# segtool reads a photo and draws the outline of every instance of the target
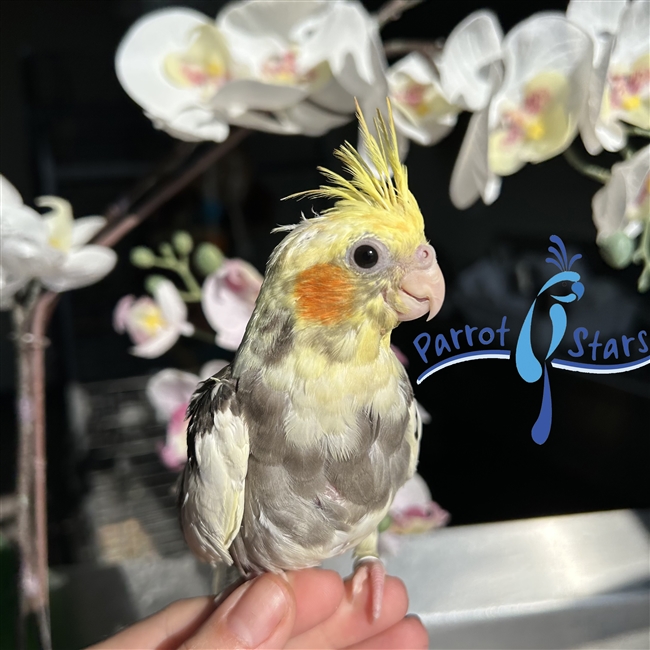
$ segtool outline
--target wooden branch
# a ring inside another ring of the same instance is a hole
[[[380,9],[375,16],[380,29],[388,23],[399,19],[404,12],[420,4],[424,0],[391,0],[382,7]]]
[[[48,343],[45,335],[52,315],[59,299],[59,293],[48,291],[41,293],[38,286],[23,305],[14,307],[15,336],[18,353],[18,405],[19,437],[17,493],[18,497],[18,533],[20,560],[20,599],[17,637],[19,649],[26,648],[26,623],[30,614],[35,614],[39,630],[41,650],[51,650],[49,610],[46,458],[45,349]],[[161,183],[159,189],[149,192],[153,178],[148,177],[136,185],[133,190],[113,204],[106,227],[94,238],[93,243],[111,247],[165,203],[175,196],[219,159],[228,153],[251,132],[246,129],[236,129],[222,144],[215,144],[176,177]],[[187,160],[189,154],[178,155],[178,151],[159,166],[153,176],[162,174],[168,167],[172,159],[181,164]],[[128,212],[131,203],[147,195],[150,195],[135,212]]]

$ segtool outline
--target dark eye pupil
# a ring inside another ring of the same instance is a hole
[[[376,249],[369,245],[361,245],[354,251],[354,261],[359,267],[365,269],[374,267],[378,261],[378,253]]]

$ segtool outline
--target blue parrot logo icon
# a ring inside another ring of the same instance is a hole
[[[581,254],[576,254],[569,261],[564,243],[557,235],[551,235],[549,239],[556,246],[549,246],[548,250],[554,257],[545,258],[547,262],[558,267],[559,272],[549,279],[539,291],[528,312],[518,338],[516,348],[516,366],[519,374],[527,383],[535,383],[543,376],[543,394],[540,412],[531,432],[533,440],[540,445],[546,441],[549,435],[552,421],[552,401],[546,361],[550,359],[560,343],[566,331],[567,325],[567,317],[564,305],[580,299],[584,294],[584,287],[577,272],[570,270],[574,262],[581,258]],[[534,311],[539,296],[552,287],[565,287],[570,284],[570,292],[565,295],[550,294],[556,302],[550,306],[549,313],[552,324],[552,334],[550,343],[544,359],[540,362],[533,352],[531,337],[531,329]]]

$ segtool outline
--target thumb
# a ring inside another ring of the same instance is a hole
[[[287,580],[281,576],[273,574],[263,574],[235,590],[181,647],[196,649],[207,648],[240,649],[269,648],[283,648],[290,637],[295,619],[295,597]]]

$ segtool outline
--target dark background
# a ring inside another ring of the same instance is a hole
[[[452,513],[452,525],[585,511],[648,506],[647,461],[650,450],[650,381],[648,369],[605,378],[551,370],[555,420],[549,441],[541,447],[532,442],[529,431],[539,412],[541,385],[524,384],[511,361],[487,361],[450,367],[415,387],[416,396],[433,416],[425,430],[419,469],[430,485],[435,500]],[[118,85],[113,66],[114,51],[129,25],[141,15],[169,3],[150,0],[4,1],[0,5],[0,170],[19,190],[28,204],[40,194],[58,194],[72,201],[76,217],[99,213],[176,145],[174,139],[156,130]],[[295,222],[304,206],[280,198],[318,185],[317,164],[337,168],[331,152],[345,139],[357,141],[353,122],[318,139],[253,133],[230,157],[164,207],[117,246],[120,259],[115,270],[99,284],[64,295],[51,326],[52,345],[48,352],[48,401],[49,507],[53,562],[76,560],[66,545],[66,522],[72,521],[84,495],[84,457],[69,432],[68,388],[75,384],[146,374],[168,366],[197,371],[202,362],[214,356],[214,348],[185,339],[162,358],[148,361],[128,355],[129,341],[112,331],[111,314],[116,301],[126,293],[143,294],[144,273],[128,264],[128,251],[135,245],[156,246],[180,226],[191,231],[197,241],[208,240],[220,244],[229,256],[244,256],[262,270],[269,253],[282,237],[268,233],[277,224]],[[469,116],[463,115],[451,136],[432,148],[412,144],[407,161],[411,186],[425,217],[428,237],[436,248],[449,287],[445,307],[437,319],[401,325],[393,339],[409,358],[413,382],[426,367],[413,348],[413,337],[426,330],[434,336],[465,324],[496,327],[507,314],[511,349],[524,314],[513,304],[529,304],[554,267],[543,264],[549,235],[556,234],[585,258],[577,264],[588,292],[604,296],[580,313],[583,321],[569,319],[566,345],[575,326],[615,321],[611,336],[633,335],[650,324],[650,299],[635,292],[640,267],[616,272],[605,265],[597,252],[590,200],[600,185],[577,174],[560,157],[505,179],[501,196],[490,208],[479,203],[463,213],[456,210],[447,198],[450,176]],[[397,36],[437,40],[483,2],[428,2],[410,11],[383,30],[384,41]],[[14,490],[15,437],[13,361],[9,313],[2,313],[0,400],[2,410],[0,488],[2,494]],[[461,280],[484,275],[477,263],[504,270],[508,299],[490,300],[482,292],[468,293]],[[565,2],[494,2],[490,3],[505,31],[537,10],[565,9]],[[214,16],[223,3],[198,1],[182,3]],[[247,236],[234,238],[230,220],[241,212]],[[232,198],[230,178],[242,186],[240,197]],[[601,161],[609,166],[620,158],[606,154]],[[371,11],[382,3],[364,2]]]

